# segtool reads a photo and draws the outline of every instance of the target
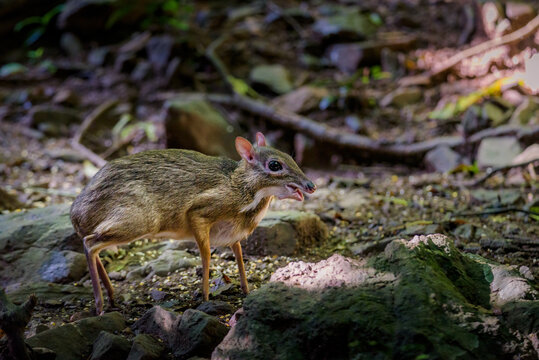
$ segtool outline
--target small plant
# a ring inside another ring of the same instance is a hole
[[[48,26],[51,21],[57,14],[61,13],[63,9],[65,4],[59,4],[50,10],[42,16],[35,16],[29,17],[17,23],[14,27],[14,32],[19,32],[25,28],[30,27],[32,28],[30,34],[27,38],[24,43],[25,46],[30,46],[39,40],[46,30]]]

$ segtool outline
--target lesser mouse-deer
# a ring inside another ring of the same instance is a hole
[[[83,241],[94,293],[97,314],[103,314],[103,299],[99,278],[106,289],[111,307],[114,307],[113,288],[99,256],[100,251],[111,246],[125,244],[141,238],[170,238],[175,239],[194,238],[200,251],[203,270],[202,294],[206,302],[209,296],[209,278],[210,246],[230,246],[236,258],[243,292],[249,292],[244,266],[240,241],[250,235],[263,217],[273,197],[303,201],[303,193],[313,193],[317,187],[306,176],[290,156],[267,145],[263,133],[256,133],[256,145],[241,137],[236,138],[235,146],[242,160],[236,161],[225,158],[207,156],[194,151],[174,149],[146,151],[114,160],[106,164],[91,180],[74,201],[71,208],[71,219],[75,229]]]

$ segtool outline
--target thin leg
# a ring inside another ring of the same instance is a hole
[[[205,224],[197,220],[191,222],[191,227],[200,252],[202,263],[203,271],[202,290],[204,302],[209,300],[209,273],[211,254],[210,246],[209,227]]]
[[[92,283],[93,291],[95,300],[96,312],[97,315],[103,315],[103,298],[99,281],[97,266],[96,261],[97,253],[89,251],[86,245],[86,240],[84,242],[84,249],[88,264],[89,268],[89,271]],[[85,237],[85,240],[88,238],[90,237]]]
[[[101,261],[99,256],[97,256],[96,259],[98,273],[104,286],[105,286],[109,300],[109,303],[110,307],[114,308],[115,307],[114,298],[114,291],[112,285],[105,268],[104,267]]]
[[[248,294],[249,293],[249,289],[245,271],[242,253],[242,250],[240,242],[238,241],[231,246],[231,248],[234,253],[237,263],[239,273],[240,277],[240,282],[242,290],[244,294]]]

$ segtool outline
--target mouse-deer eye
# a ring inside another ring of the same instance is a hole
[[[268,166],[267,164],[269,170],[275,172],[279,171],[283,169],[282,165],[279,161],[275,160],[272,160],[268,162]]]

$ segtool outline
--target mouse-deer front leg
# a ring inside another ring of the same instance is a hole
[[[239,241],[230,246],[235,256],[237,263],[240,278],[240,282],[242,290],[244,294],[248,294],[249,293],[249,289],[245,271],[241,245]]]
[[[202,289],[203,297],[204,301],[209,301],[209,274],[211,254],[210,243],[210,226],[204,221],[196,219],[191,219],[190,223],[193,234],[198,246],[201,257],[203,270]]]

